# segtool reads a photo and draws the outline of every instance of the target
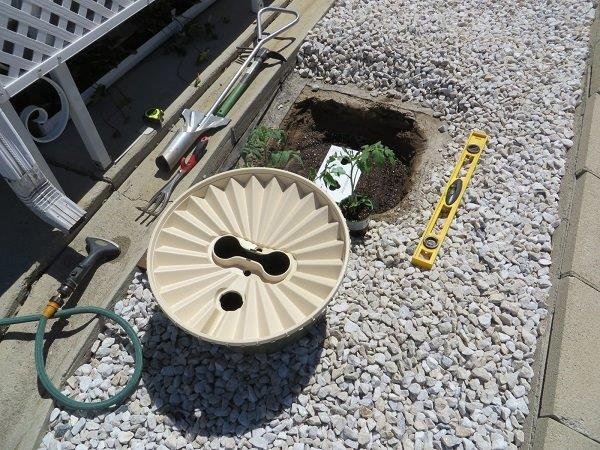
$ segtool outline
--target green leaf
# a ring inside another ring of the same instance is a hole
[[[360,170],[363,173],[367,174],[372,170],[372,166],[369,152],[361,151],[357,156],[356,161],[356,165]]]
[[[362,146],[360,154],[357,162],[357,166],[363,173],[368,173],[375,167],[380,167],[386,164],[395,164],[395,155],[391,149],[379,142],[373,144]]]
[[[371,198],[367,196],[363,195],[357,195],[356,197],[356,201],[357,207],[365,207],[372,211],[374,209],[374,205]]]
[[[208,58],[210,54],[210,49],[206,49],[208,50],[200,51],[198,54],[196,60],[196,65],[200,65],[205,62]]]
[[[344,199],[340,202],[340,206],[344,213],[345,217],[352,219],[359,217],[364,211],[366,209],[369,213],[373,211],[374,208],[372,200],[368,196],[361,194],[354,194]]]
[[[379,142],[373,144],[364,146],[362,148],[362,153],[371,161],[374,166],[382,166],[387,163],[390,164],[395,164],[395,155],[391,149]]]
[[[329,172],[333,175],[342,176],[347,174],[342,166],[334,166],[336,167],[332,167]]]
[[[284,158],[284,154],[272,159],[269,153],[273,153],[278,152],[285,139],[285,134],[283,130],[270,128],[265,126],[259,126],[253,130],[241,153],[242,158],[246,166],[258,166],[274,164],[274,167],[280,167],[281,164],[285,165],[281,159]],[[289,161],[294,155],[287,155]],[[296,152],[297,159],[300,155]]]
[[[294,150],[287,149],[276,152],[271,152],[269,160],[269,167],[278,168],[285,168],[288,164],[293,161],[300,161],[300,156],[298,152]]]
[[[326,187],[331,190],[335,190],[340,188],[340,186],[339,182],[335,179],[331,173],[327,172],[323,172],[321,176],[322,179]]]

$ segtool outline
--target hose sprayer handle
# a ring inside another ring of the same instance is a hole
[[[88,254],[70,273],[66,280],[60,287],[58,291],[62,299],[68,297],[87,276],[101,264],[109,260],[116,258],[120,253],[120,249],[118,245],[111,241],[105,239],[94,237],[86,237],[86,250]]]

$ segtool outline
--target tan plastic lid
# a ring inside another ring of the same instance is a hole
[[[321,314],[341,283],[347,263],[349,251],[348,234],[345,221],[337,205],[313,183],[302,177],[282,170],[263,168],[244,168],[218,174],[190,188],[176,200],[159,219],[150,241],[148,252],[148,274],[151,287],[163,311],[179,326],[190,333],[208,341],[231,346],[251,346],[269,343],[298,331]]]

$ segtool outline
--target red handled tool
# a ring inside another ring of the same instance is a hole
[[[166,207],[175,188],[184,177],[188,173],[192,170],[200,159],[207,146],[208,140],[208,136],[204,136],[199,141],[197,147],[188,156],[180,158],[179,167],[171,179],[166,183],[164,187],[155,194],[144,208],[137,207],[142,212],[136,220],[143,218],[140,223],[143,223],[150,219],[147,224],[151,223]]]

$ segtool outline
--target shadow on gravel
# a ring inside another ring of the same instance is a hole
[[[143,381],[153,402],[161,413],[190,441],[202,436],[207,438],[243,434],[250,430],[263,426],[292,404],[308,383],[320,359],[326,331],[325,317],[319,320],[309,328],[303,337],[291,341],[273,353],[244,354],[224,347],[204,342],[175,327],[158,308],[150,319],[143,340],[144,364]]]

